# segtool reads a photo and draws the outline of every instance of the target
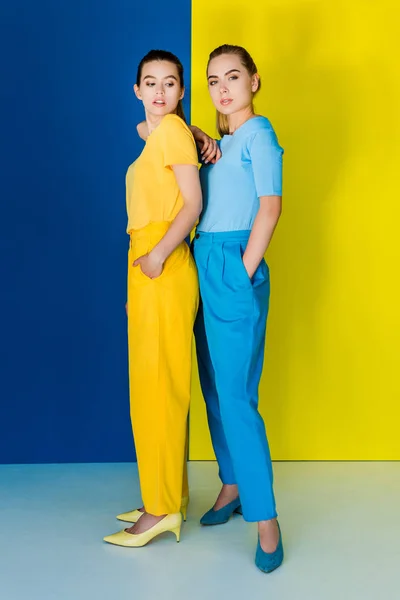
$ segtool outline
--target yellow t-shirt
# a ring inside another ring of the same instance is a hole
[[[127,232],[143,228],[151,222],[172,221],[183,206],[183,198],[172,169],[172,165],[198,165],[197,151],[193,136],[190,130],[181,118],[173,114],[165,116],[155,130],[151,133],[141,154],[138,158],[128,169],[126,176],[126,199],[128,219]]]

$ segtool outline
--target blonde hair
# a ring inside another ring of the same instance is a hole
[[[210,53],[207,68],[207,72],[210,63],[213,59],[225,54],[235,55],[238,56],[242,64],[246,69],[250,77],[258,73],[256,65],[253,59],[247,50],[240,46],[225,44],[218,47]],[[221,137],[225,135],[229,134],[229,128],[228,117],[217,110],[217,128],[218,132]],[[261,80],[259,80],[258,91],[261,86]],[[254,96],[256,92],[252,95]]]

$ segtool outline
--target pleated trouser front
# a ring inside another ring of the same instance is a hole
[[[186,468],[187,420],[190,399],[193,327],[198,307],[198,279],[195,265],[186,242],[182,242],[167,259],[160,277],[151,279],[142,273],[140,266],[132,267],[135,259],[149,252],[166,233],[170,223],[163,222],[150,224],[142,229],[131,232],[128,262],[128,326],[130,409],[136,450],[142,498],[146,511],[154,515],[169,514],[179,512],[183,495],[188,495],[188,489]]]
[[[258,389],[263,366],[265,341],[270,289],[269,270],[263,258],[251,280],[243,264],[243,257],[251,231],[230,231],[217,233],[199,232],[194,241],[194,254],[198,270],[201,298],[195,329],[196,344],[201,385],[206,404],[212,442],[219,465],[220,478],[224,484],[238,484],[244,518],[248,521],[256,521],[272,519],[277,515],[273,487],[273,473],[269,447],[264,422],[258,410]]]

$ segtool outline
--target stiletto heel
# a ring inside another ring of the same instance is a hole
[[[178,527],[172,530],[171,531],[175,534],[177,542],[179,543],[180,541],[181,526]]]
[[[187,513],[189,501],[189,497],[187,495],[186,497],[182,497],[181,512],[183,516],[183,519],[186,523],[187,517]]]

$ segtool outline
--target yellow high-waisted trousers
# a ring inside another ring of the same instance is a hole
[[[168,229],[170,223],[163,222],[150,224],[142,229],[131,232],[128,260],[128,330],[130,401],[131,419],[135,442],[142,498],[146,511],[156,516],[180,512],[182,495],[188,496],[186,465],[186,446],[187,420],[190,398],[192,341],[193,327],[199,302],[198,281],[196,267],[186,242],[182,242],[167,259],[160,277],[151,279],[144,275],[140,266],[132,267],[135,259],[149,252],[160,240]]]

